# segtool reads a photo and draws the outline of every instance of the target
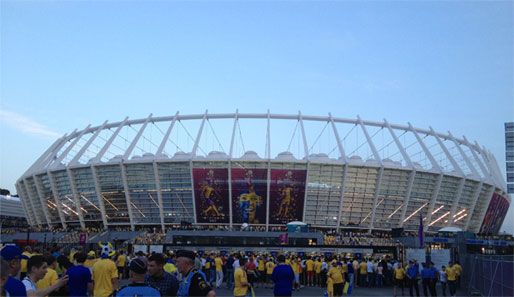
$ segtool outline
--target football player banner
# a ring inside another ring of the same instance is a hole
[[[229,218],[228,214],[229,210],[228,203],[228,169],[200,168],[193,168],[193,174],[196,214],[198,223],[229,223]]]
[[[233,223],[264,224],[266,223],[266,204],[267,182],[267,169],[247,169],[233,168],[231,170],[232,188],[232,217]]]
[[[270,205],[269,207],[270,211],[269,224],[286,224],[292,221],[302,221],[303,213],[306,176],[306,170],[271,169],[270,178],[271,182],[270,187]]]

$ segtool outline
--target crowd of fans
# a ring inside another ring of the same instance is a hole
[[[444,296],[448,285],[450,295],[454,297],[462,269],[458,263],[435,268],[432,263],[418,263],[415,259],[404,266],[402,262],[388,256],[380,256],[347,258],[343,255],[328,256],[317,253],[308,254],[304,253],[281,254],[236,252],[229,254],[210,252],[196,254],[190,251],[155,253],[148,254],[142,251],[127,254],[122,250],[114,251],[109,243],[98,250],[73,249],[66,251],[62,247],[49,250],[33,249],[26,245],[23,253],[15,246],[7,246],[1,249],[2,263],[2,290],[13,296],[133,296],[135,291],[141,296],[215,296],[215,290],[223,288],[234,290],[234,296],[245,296],[249,288],[273,289],[275,296],[291,296],[293,290],[300,291],[308,287],[319,288],[320,296],[325,292],[329,296],[340,296],[353,288],[364,287],[381,288],[387,286],[394,287],[394,296],[408,288],[412,297],[414,290],[419,297],[420,285],[426,295],[437,296],[438,283]],[[119,289],[120,281],[127,278],[133,283]],[[188,283],[196,288],[188,287],[189,292],[201,292],[196,295],[186,293],[183,285]],[[190,271],[198,278],[198,282],[191,281]],[[192,269],[187,269],[186,262],[190,263]],[[10,277],[4,277],[7,270]],[[137,290],[146,290],[144,294]]]

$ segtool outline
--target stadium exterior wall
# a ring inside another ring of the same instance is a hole
[[[15,184],[30,225],[65,226],[69,225],[114,227],[118,226],[161,225],[179,224],[184,221],[196,224],[238,226],[244,223],[266,227],[281,226],[290,221],[302,221],[315,227],[350,228],[373,230],[403,227],[407,230],[417,230],[421,215],[426,231],[434,231],[447,226],[454,226],[472,232],[497,233],[506,215],[511,199],[506,193],[506,186],[494,156],[478,145],[469,143],[466,138],[458,139],[449,134],[406,126],[355,119],[294,115],[256,114],[206,114],[180,115],[131,120],[91,127],[61,137],[36,161]],[[262,158],[252,151],[246,151],[240,156],[233,156],[238,122],[244,119],[262,120],[267,130],[266,138],[267,156]],[[304,158],[297,158],[287,150],[271,158],[270,120],[296,121],[299,140],[304,149]],[[200,140],[207,122],[222,119],[234,120],[228,154],[215,151],[203,155],[199,153]],[[332,132],[338,157],[329,159],[330,152],[313,154],[310,149],[318,140],[308,143],[304,125],[308,122],[326,123],[320,135],[327,131]],[[189,153],[177,151],[171,158],[164,153],[167,142],[178,142],[171,133],[183,121],[199,121],[196,139],[190,136],[194,143]],[[341,125],[348,125],[362,133],[362,145],[368,145],[372,157],[364,161],[361,156],[348,156],[346,142],[340,137]],[[153,151],[144,152],[139,156],[134,154],[135,148],[144,136],[146,127],[158,123],[169,125]],[[125,139],[127,145],[121,154],[106,160],[105,156],[122,130],[131,127],[136,133],[133,138]],[[379,133],[386,133],[391,140],[386,148],[394,146],[401,162],[379,156],[386,146],[380,146],[374,138]],[[414,142],[409,145],[402,144],[399,135],[410,135]],[[423,153],[427,166],[422,166],[414,160],[414,156]],[[414,144],[421,149],[416,155],[408,151]],[[92,148],[100,137],[104,141],[100,147]],[[98,136],[109,130],[110,137]],[[370,134],[369,129],[378,129],[376,134]],[[426,143],[429,138],[434,142],[430,146]],[[93,158],[83,160],[87,153]],[[439,149],[436,157],[434,151],[435,147]]]

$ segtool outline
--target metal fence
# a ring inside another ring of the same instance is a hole
[[[479,292],[481,296],[514,296],[514,261],[513,256],[494,256],[472,255],[467,255],[465,262],[463,265],[462,284],[468,288],[469,295],[474,295]]]

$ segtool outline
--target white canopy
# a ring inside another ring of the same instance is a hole
[[[444,232],[459,232],[463,230],[457,227],[445,227],[437,231]]]
[[[306,223],[298,221],[295,221],[287,223],[287,225],[307,225]]]

